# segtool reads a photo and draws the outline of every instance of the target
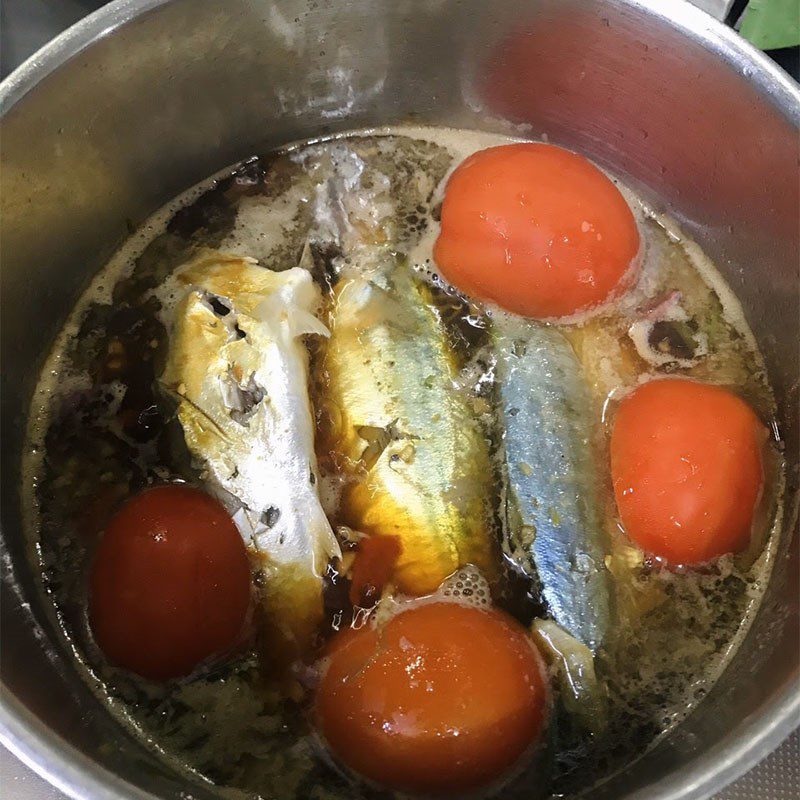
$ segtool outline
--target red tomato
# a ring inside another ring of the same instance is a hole
[[[381,592],[392,576],[396,563],[402,552],[402,545],[398,536],[372,536],[360,541],[353,567],[349,599],[355,606],[370,607],[380,599]]]
[[[111,662],[152,680],[162,680],[188,674],[198,663],[233,646],[242,633],[250,599],[250,569],[245,546],[230,516],[218,502],[197,489],[176,485],[152,488],[130,499],[110,521],[101,540],[91,569],[89,607],[91,627],[97,643]]]
[[[434,258],[445,277],[461,290],[524,316],[539,318],[560,318],[599,305],[619,292],[633,275],[631,267],[638,255],[640,240],[634,217],[622,194],[605,174],[582,156],[549,144],[523,143],[496,147],[474,153],[457,168],[447,184],[441,217],[441,232],[434,249]]]
[[[630,537],[644,550],[675,564],[698,564],[730,552],[742,551],[750,540],[754,513],[763,485],[762,450],[767,432],[750,407],[737,396],[719,387],[681,379],[651,380],[623,399],[615,418],[611,441],[611,467],[614,491],[622,523]]]
[[[547,692],[542,661],[526,631],[507,614],[450,603],[422,603],[390,619],[382,628],[365,627],[341,632],[331,644],[329,665],[318,691],[316,710],[318,727],[331,749],[345,764],[375,782],[400,791],[455,793],[483,786],[504,775],[540,737],[546,718]]]

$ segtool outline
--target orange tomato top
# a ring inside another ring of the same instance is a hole
[[[542,662],[527,632],[507,614],[442,601],[417,605],[395,616],[378,630],[369,626],[340,633],[331,643],[329,665],[318,691],[316,710],[318,726],[331,749],[345,764],[375,782],[397,790],[452,793],[486,785],[509,770],[539,737],[545,724],[547,693]]]
[[[520,143],[485,149],[469,157],[454,171],[447,185],[441,215],[441,231],[434,248],[434,258],[443,275],[459,289],[521,315],[542,319],[566,317],[610,300],[634,276],[632,268],[641,244],[633,213],[613,181],[584,157],[547,143]]]
[[[110,521],[97,550],[90,575],[89,616],[95,640],[111,662],[149,679],[162,680],[188,674],[202,660],[230,649],[241,635],[250,600],[250,568],[243,541],[227,511],[216,501],[201,491],[184,486],[170,485],[147,490],[129,500]]]
[[[767,432],[747,403],[723,388],[683,379],[650,380],[622,400],[615,418],[610,447],[613,487],[620,516],[627,533],[642,549],[675,564],[695,565],[727,553],[743,550],[751,538],[754,513],[763,485],[762,450]]]

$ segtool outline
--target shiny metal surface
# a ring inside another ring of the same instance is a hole
[[[210,786],[189,786],[120,729],[78,678],[46,601],[39,594],[29,546],[22,537],[17,489],[19,456],[30,391],[51,338],[84,285],[134,226],[167,199],[224,165],[284,141],[341,129],[410,120],[503,130],[509,125],[583,151],[625,178],[657,207],[673,212],[717,262],[744,305],[781,401],[779,424],[786,442],[795,511],[797,483],[798,319],[800,93],[793,83],[730,32],[680,0],[548,0],[479,2],[475,0],[275,0],[141,0],[120,0],[68,31],[2,84],[0,176],[2,285],[2,494],[3,566],[0,739],[71,796],[92,798],[214,796]],[[596,798],[702,798],[753,765],[798,724],[798,545],[790,512],[773,582],[760,614],[729,671],[683,726],[638,763],[593,794]]]
[[[102,0],[60,0],[56,2],[49,0],[5,0],[0,7],[0,78],[4,78],[32,54],[64,30],[103,5]]]

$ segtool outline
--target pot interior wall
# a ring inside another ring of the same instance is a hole
[[[89,759],[141,788],[174,798],[188,787],[119,729],[78,678],[43,597],[38,593],[31,545],[23,540],[18,501],[19,457],[30,393],[52,337],[89,279],[135,226],[172,196],[228,164],[290,140],[346,129],[408,120],[519,132],[580,150],[625,178],[658,208],[673,213],[716,261],[742,302],[764,352],[781,407],[779,423],[787,444],[791,489],[796,492],[798,351],[798,99],[718,33],[710,19],[679,2],[659,5],[673,16],[670,22],[650,3],[579,0],[495,1],[263,0],[177,0],[165,3],[119,3],[69,38],[48,58],[65,61],[24,94],[14,82],[7,88],[0,179],[2,210],[2,529],[8,560],[4,563],[2,676],[7,688],[21,704],[15,711],[55,731]],[[729,672],[688,722],[635,767],[605,786],[602,797],[667,796],[681,788],[698,797],[722,752],[747,735],[770,739],[766,717],[781,722],[780,700],[796,690],[798,641],[796,549],[787,526],[774,582],[757,622]],[[144,12],[104,36],[99,35],[146,5]],[[94,32],[98,40],[77,52],[77,43]],[[725,764],[723,774],[734,775],[738,764]],[[209,796],[211,789],[197,788],[192,796]],[[83,777],[63,779],[79,787]]]

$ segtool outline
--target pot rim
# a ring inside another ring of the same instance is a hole
[[[777,747],[800,723],[800,674],[796,673],[759,712],[746,720],[734,745],[721,741],[689,766],[684,766],[660,782],[636,793],[630,800],[704,800],[745,773]],[[97,764],[49,728],[0,682],[0,743],[32,770],[71,798],[101,800],[158,800],[155,795],[140,789]],[[685,0],[612,0],[619,5],[637,7],[695,41],[740,71],[744,80],[752,82],[796,127],[800,128],[800,86],[764,54],[719,21]],[[0,85],[0,119],[44,79],[95,42],[114,33],[118,28],[168,3],[173,0],[115,0],[68,28],[15,69]]]
[[[763,53],[723,23],[686,0],[612,0],[619,5],[636,7],[674,27],[689,38],[700,42],[725,60],[739,67],[745,79],[751,80],[764,90],[778,108],[785,113],[800,127],[800,85]],[[0,118],[4,115],[30,91],[55,70],[98,40],[112,34],[123,25],[172,1],[168,0],[114,0],[68,28],[37,51],[0,82]]]

